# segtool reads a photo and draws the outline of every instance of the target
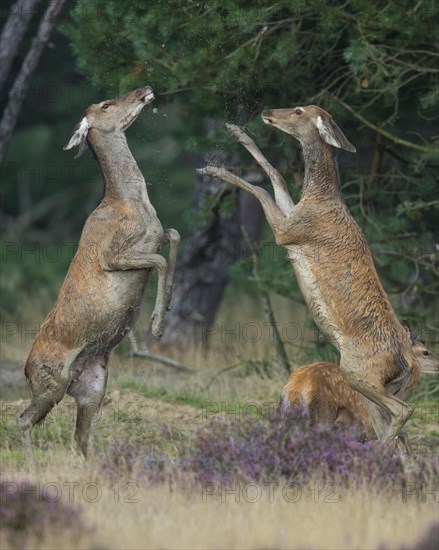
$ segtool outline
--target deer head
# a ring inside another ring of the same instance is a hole
[[[85,149],[88,132],[92,129],[99,132],[109,133],[124,132],[135,120],[145,105],[151,102],[154,98],[153,90],[149,87],[142,87],[117,98],[103,101],[97,104],[92,104],[84,113],[82,117],[74,129],[70,139],[63,149],[68,150],[79,145],[79,149],[75,158],[79,157]]]
[[[427,374],[434,374],[439,375],[439,358],[430,352],[421,342],[415,341],[413,344],[412,349],[413,353],[419,364],[421,368],[421,372]]]
[[[418,334],[412,334],[408,321],[404,319],[401,323],[408,335],[412,344],[412,349],[413,353],[421,368],[422,373],[431,374],[439,374],[439,358],[430,352],[422,343],[417,340]]]
[[[311,143],[321,140],[330,145],[351,152],[356,152],[355,148],[347,139],[343,133],[334,121],[329,113],[314,105],[303,107],[298,106],[291,109],[285,109],[267,110],[262,113],[262,118],[264,123],[272,125],[289,134],[300,141],[302,145]]]

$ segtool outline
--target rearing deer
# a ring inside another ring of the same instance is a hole
[[[153,335],[159,336],[162,330],[165,312],[170,302],[179,234],[173,229],[164,232],[155,210],[149,200],[145,181],[128,147],[124,132],[136,119],[145,105],[151,102],[154,97],[151,87],[142,87],[118,98],[91,105],[85,112],[64,149],[79,146],[78,157],[88,144],[101,168],[105,187],[104,198],[85,223],[76,254],[71,263],[55,304],[39,330],[25,365],[25,374],[31,393],[32,400],[29,406],[17,419],[28,461],[34,463],[30,435],[34,425],[44,419],[48,413],[67,393],[76,399],[77,415],[75,438],[86,457],[92,453],[92,438],[101,403],[105,394],[108,373],[107,364],[110,352],[131,329],[138,318],[145,290],[153,268],[158,269],[158,286],[155,306],[151,319]],[[170,243],[169,262],[158,253],[165,241]]]
[[[236,126],[228,125],[229,129],[254,157],[269,176],[274,188],[275,202],[265,189],[252,185],[222,168],[207,166],[200,172],[224,180],[253,194],[260,202],[278,245],[284,246],[294,270],[302,293],[318,327],[340,351],[340,368],[349,386],[365,395],[377,437],[384,442],[394,444],[401,432],[413,409],[398,397],[415,384],[420,377],[420,366],[413,354],[410,340],[397,318],[378,277],[368,245],[362,231],[348,210],[341,192],[338,170],[333,147],[355,152],[354,148],[327,112],[316,106],[311,106],[263,111],[262,118],[265,123],[276,127],[300,141],[305,161],[305,173],[302,197],[298,204],[294,205],[282,176],[271,166],[251,139]]]

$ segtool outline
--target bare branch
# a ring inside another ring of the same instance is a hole
[[[166,357],[153,354],[149,352],[146,348],[141,351],[138,347],[136,336],[132,330],[128,333],[129,342],[130,340],[131,348],[130,355],[134,357],[139,357],[151,360],[172,368],[180,372],[192,372],[194,370],[172,359]]]
[[[31,78],[38,64],[42,54],[48,42],[56,21],[60,14],[66,0],[52,0],[44,14],[37,33],[23,62],[22,66],[9,95],[9,99],[1,120],[0,127],[0,161],[2,161],[12,136]]]
[[[31,20],[36,11],[39,0],[18,0],[11,8],[10,14],[3,28],[0,38],[0,91],[3,89],[9,74],[13,61],[17,54],[21,43]]]
[[[246,361],[243,361],[238,363],[224,368],[219,371],[211,378],[207,384],[204,389],[208,390],[214,381],[223,373],[248,364],[250,362]]]
[[[276,320],[269,293],[263,286],[259,274],[259,264],[257,250],[244,227],[241,227],[241,230],[251,251],[253,267],[253,275],[257,286],[261,295],[264,309],[271,332],[276,353],[277,360],[282,374],[288,376],[291,372],[291,366],[286,352],[284,343],[281,337]]]
[[[194,372],[192,369],[174,360],[166,357],[153,354],[148,351],[142,350],[132,351],[132,356],[144,358],[164,365],[172,368],[180,372],[185,372],[190,373]]]

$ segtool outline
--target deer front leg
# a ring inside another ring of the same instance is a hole
[[[273,200],[270,194],[264,189],[253,185],[223,168],[221,168],[209,165],[204,168],[196,170],[199,174],[217,178],[223,181],[230,183],[235,186],[248,192],[256,197],[262,206],[266,218],[273,231],[283,223],[286,217]]]
[[[310,238],[314,230],[311,215],[299,204],[294,207],[288,215],[284,214],[274,201],[269,193],[264,189],[253,185],[223,168],[208,165],[205,168],[196,170],[200,174],[218,178],[250,193],[258,199],[264,211],[265,216],[272,230],[278,245],[283,246],[302,244]]]
[[[288,215],[294,207],[294,203],[289,193],[285,180],[278,170],[276,170],[266,158],[252,139],[240,128],[233,124],[226,123],[226,128],[235,138],[238,142],[242,144],[245,148],[254,158],[269,177],[273,187],[275,197],[275,201],[277,205],[284,214]]]
[[[134,250],[129,257],[123,256],[118,256],[111,260],[104,269],[107,271],[121,271],[137,269],[141,269],[156,268],[158,272],[157,292],[155,306],[150,320],[151,326],[151,332],[156,339],[162,334],[166,309],[166,280],[168,263],[164,257],[158,254],[144,254]]]
[[[178,245],[180,241],[180,236],[178,232],[174,229],[167,229],[164,234],[164,243],[169,242],[170,246],[167,269],[166,273],[165,290],[165,306],[166,310],[169,310],[172,297],[172,289],[176,263],[177,257],[177,251]]]

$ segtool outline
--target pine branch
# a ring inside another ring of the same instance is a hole
[[[383,129],[369,121],[361,115],[339,98],[333,98],[342,105],[359,120],[379,134],[387,138],[397,144],[413,149],[420,151],[429,153],[438,152],[438,148],[426,146],[407,141]]]

